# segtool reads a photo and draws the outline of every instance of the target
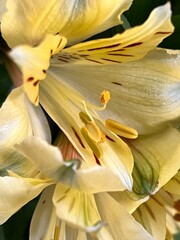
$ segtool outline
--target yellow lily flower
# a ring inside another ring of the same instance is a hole
[[[18,65],[23,75],[23,88],[30,100],[37,106],[39,99],[39,84],[40,86],[40,102],[43,107],[64,132],[77,150],[88,166],[100,169],[110,169],[109,174],[113,172],[111,180],[118,177],[116,188],[111,185],[109,190],[104,188],[98,186],[98,190],[93,189],[91,193],[90,188],[83,176],[84,188],[79,190],[89,191],[91,204],[93,202],[91,194],[95,192],[104,191],[132,189],[132,179],[131,174],[134,160],[128,147],[118,136],[132,139],[137,137],[137,133],[134,128],[141,134],[151,133],[169,125],[178,123],[179,117],[179,101],[178,96],[180,71],[178,67],[179,59],[178,52],[173,53],[158,49],[146,55],[149,51],[153,49],[167,36],[174,30],[170,22],[170,12],[169,3],[154,10],[147,21],[141,26],[126,31],[111,38],[98,40],[77,44],[76,43],[112,26],[120,23],[118,16],[130,6],[131,1],[109,1],[105,4],[98,1],[91,1],[91,4],[78,5],[76,0],[76,8],[73,1],[46,1],[45,5],[40,2],[7,0],[7,12],[3,15],[1,25],[2,34],[11,49],[9,55]],[[114,239],[119,239],[120,230],[113,224],[115,220],[123,221],[116,216],[121,213],[121,206],[113,201],[107,193],[97,194],[96,202],[102,219],[109,222],[111,230],[115,232]],[[66,187],[71,179],[66,178],[64,182],[58,185],[53,201],[55,206],[62,206],[63,201],[59,201],[58,189],[66,191]],[[26,145],[34,146],[33,141],[29,140],[15,147],[22,153],[26,155],[32,154],[33,151],[26,150]],[[73,181],[72,196],[77,196],[79,192],[77,182]],[[68,197],[64,203],[65,207],[62,219],[68,221],[70,216],[66,212]],[[111,239],[107,230],[99,235],[100,239]],[[153,239],[140,228],[143,236],[136,239]],[[108,202],[113,207],[112,216],[106,209]],[[99,214],[93,212],[93,223],[99,220]],[[43,173],[54,176],[54,169],[50,172],[45,168]],[[85,233],[80,231],[76,236],[86,239]],[[170,179],[178,168],[175,164],[173,170],[168,177]],[[79,221],[73,218],[73,224],[78,222],[83,229],[81,217]],[[157,182],[156,178],[150,191],[155,191]],[[130,238],[127,228],[123,239]],[[100,93],[103,106],[98,107]],[[42,144],[43,148],[47,145],[38,140],[34,144]],[[111,94],[111,99],[108,104],[108,90]],[[59,235],[58,226],[53,236]],[[64,48],[66,43],[76,45]],[[64,222],[59,222],[63,228],[66,228]],[[46,153],[51,153],[49,146]],[[168,128],[168,133],[171,137],[171,132]],[[57,219],[52,215],[52,221]],[[29,158],[34,161],[35,156]]]
[[[136,84],[132,82],[131,74],[138,78],[136,70],[129,71],[134,65],[141,66],[141,62],[134,61],[143,57],[174,30],[170,20],[171,13],[169,4],[156,8],[145,23],[141,26],[128,30],[111,38],[89,41],[64,48],[66,44],[70,45],[117,24],[121,23],[120,16],[123,11],[127,10],[132,1],[109,1],[105,4],[96,1],[80,6],[80,2],[46,1],[45,5],[40,2],[6,0],[7,12],[3,13],[1,24],[2,35],[11,49],[9,56],[17,63],[23,75],[23,88],[30,100],[37,106],[39,99],[39,84],[40,86],[40,103],[47,112],[63,131],[81,155],[88,160],[88,165],[96,165],[107,166],[118,176],[123,186],[131,191],[132,185],[132,179],[131,174],[133,166],[133,158],[128,146],[118,137],[137,138],[137,133],[133,128],[142,133],[145,126],[145,131],[153,131],[161,125],[165,125],[179,117],[179,109],[177,105],[178,100],[164,94],[165,90],[171,79],[167,78],[167,74],[161,76],[161,85],[164,89],[158,92],[153,90],[159,88],[159,78],[154,76],[158,71],[154,65],[147,72],[143,72],[142,79]],[[148,56],[146,64],[150,62],[164,54],[168,62],[166,64],[171,67],[171,60],[176,58],[158,50],[157,54]],[[171,84],[173,92],[176,86],[177,76],[176,74]],[[143,93],[143,98],[136,102],[137,96]],[[133,61],[126,69],[123,64]],[[100,94],[102,106],[98,107]],[[154,121],[154,114],[157,115],[157,109],[159,116]],[[149,73],[152,74],[152,81],[149,80]],[[110,96],[108,98],[109,90],[112,97],[108,103]],[[147,104],[144,105],[144,99],[147,99]],[[132,94],[132,102],[128,98]],[[147,108],[147,114],[142,113]],[[164,97],[167,103],[164,105]],[[144,124],[148,118],[148,123]],[[130,128],[126,125],[133,126]]]

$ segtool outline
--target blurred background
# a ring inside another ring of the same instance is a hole
[[[18,212],[7,221],[4,225],[0,226],[0,240],[13,240],[17,239],[20,240],[28,240],[28,234],[30,221],[35,207],[37,203],[38,199],[39,198],[35,199],[25,206]],[[167,2],[166,0],[134,0],[133,4],[130,9],[124,14],[131,26],[142,24],[147,18],[152,9]],[[180,0],[173,0],[171,1],[173,15],[172,16],[172,21],[175,27],[175,32],[169,37],[163,41],[160,45],[160,47],[174,49],[180,49]],[[4,65],[3,60],[1,53],[2,45],[0,41],[0,79],[1,83],[0,92],[0,105],[2,104],[11,88],[12,85]],[[116,33],[124,30],[121,26],[118,26],[113,28],[92,38],[100,38],[112,36]],[[174,237],[175,240],[180,240],[180,234]]]

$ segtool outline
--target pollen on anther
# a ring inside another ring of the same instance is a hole
[[[107,104],[108,103],[110,99],[110,95],[109,91],[105,90],[101,93],[100,99],[102,103],[103,104]]]

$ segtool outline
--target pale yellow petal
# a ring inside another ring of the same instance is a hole
[[[153,134],[139,137],[136,141],[128,141],[132,151],[135,161],[135,165],[133,173],[134,183],[134,187],[133,185],[134,192],[138,194],[145,193],[145,195],[153,193],[160,189],[163,186],[175,175],[180,167],[180,158],[179,160],[180,148],[179,142],[180,138],[180,133],[175,129],[171,128],[168,128],[160,130],[162,131]]]
[[[54,190],[54,186],[50,186],[43,191],[37,205],[32,218],[30,228],[30,240],[33,240],[46,239],[47,235],[52,235],[53,231],[54,224],[55,222],[53,218],[54,217],[56,218],[53,208],[52,198]]]
[[[40,180],[40,182],[37,186],[33,186],[33,185],[19,178],[10,177],[6,176],[8,177],[0,177],[0,190],[1,194],[0,203],[0,224],[4,223],[4,222],[16,212],[23,206],[37,196],[47,185],[46,183],[42,183]]]
[[[109,195],[106,193],[100,193],[95,196],[96,201],[100,215],[105,222],[107,222],[107,227],[110,231],[113,236],[113,240],[121,240],[119,239],[126,240],[131,240],[133,236],[133,240],[153,240],[153,238],[145,230],[124,208]]]
[[[91,65],[89,64],[60,64],[52,65],[50,69],[51,72],[65,82],[70,85],[89,101],[91,101],[95,104],[99,104],[99,94],[105,89],[109,91],[111,95],[111,98],[105,110],[98,114],[105,119],[109,119],[110,118],[137,130],[138,134],[144,134],[155,131],[176,121],[178,126],[180,115],[180,61],[180,52],[163,49],[157,49],[146,55],[142,60],[127,63],[102,65],[98,64]]]
[[[25,92],[32,103],[37,106],[39,102],[39,81],[44,79],[46,76],[46,70],[48,70],[50,57],[65,46],[67,41],[66,40],[66,39],[58,35],[54,36],[50,35],[47,35],[40,44],[34,47],[32,47],[28,45],[21,45],[16,47],[11,51],[10,51],[9,55],[19,67],[22,73],[23,77],[23,87]]]
[[[180,195],[180,171],[178,171],[176,175],[164,186],[164,189],[170,193],[171,193],[175,194]]]
[[[94,198],[92,194],[87,194],[68,187],[65,185],[58,183],[60,184],[57,184],[53,198],[53,202],[55,206],[57,215],[60,219],[65,221],[77,227],[79,227],[88,231],[92,231],[99,222],[101,220],[95,202]]]
[[[138,209],[133,215],[137,221],[139,221],[145,228],[153,237],[153,239],[160,240],[165,239],[166,231],[166,218],[165,211],[164,207],[159,204],[158,199],[154,198],[156,197],[151,197],[149,201],[141,205]]]
[[[7,0],[7,12],[3,18],[2,27],[3,36],[11,48],[17,45],[27,43],[31,45],[39,43],[46,34],[51,34],[55,35],[58,31],[62,35],[68,38],[71,43],[79,41],[97,33],[105,30],[113,26],[120,24],[121,22],[119,18],[122,13],[130,7],[132,0],[107,0],[104,2],[97,0],[85,1],[85,2],[73,0],[48,0],[44,2],[40,0],[35,1],[31,0],[17,1],[19,0]]]
[[[96,65],[127,62],[133,61],[141,58],[145,56],[149,51],[153,49],[166,37],[170,35],[173,31],[173,27],[170,20],[171,14],[170,8],[170,4],[168,3],[165,5],[157,8],[153,10],[148,19],[143,25],[132,28],[125,31],[124,33],[115,35],[114,37],[105,39],[97,40],[81,43],[65,49],[59,54],[57,61],[62,62],[60,63],[72,62],[75,64],[96,64]]]
[[[22,176],[27,177],[31,177],[36,175],[38,171],[34,164],[30,162],[23,156],[17,152],[13,149],[14,144],[20,143],[25,137],[34,135],[38,136],[47,141],[50,141],[51,138],[50,131],[47,121],[40,107],[36,108],[29,103],[26,97],[22,91],[22,87],[12,90],[8,97],[5,101],[0,110],[0,168],[0,172],[1,176],[7,175],[7,171],[9,170],[13,171]]]
[[[0,22],[1,22],[3,14],[5,13],[6,9],[6,1],[8,0],[0,0]]]
[[[26,97],[22,91],[22,86],[13,90],[9,95],[3,104],[0,110],[0,127],[1,131],[0,138],[1,144],[7,145],[5,147],[11,146],[22,141],[26,136],[35,135],[40,137],[45,140],[49,142],[51,141],[50,134],[50,130],[46,119],[40,107],[35,107],[30,104],[29,103]]]
[[[160,132],[149,135],[140,136],[137,140],[132,141],[128,140],[129,145],[131,148],[134,158],[135,163],[133,173],[133,192],[117,192],[111,193],[111,196],[122,205],[126,209],[131,213],[135,211],[138,206],[150,198],[164,186],[165,189],[171,193],[179,193],[179,182],[177,172],[180,167],[179,152],[180,151],[179,142],[180,133],[176,129],[168,128],[166,129],[162,129]],[[175,175],[174,179],[172,177]]]

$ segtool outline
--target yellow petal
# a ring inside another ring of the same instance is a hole
[[[163,188],[170,193],[171,193],[175,194],[180,195],[180,171],[178,171],[176,175],[166,184]]]
[[[48,69],[49,65],[49,61],[50,57],[58,51],[60,51],[66,44],[66,39],[58,35],[53,36],[51,35],[47,35],[40,45],[33,47],[26,45],[21,45],[14,48],[13,49],[9,54],[12,59],[16,62],[20,69],[23,75],[23,83],[24,90],[28,97],[32,103],[37,106],[39,102],[39,81],[44,79],[46,76],[46,70]]]
[[[179,141],[180,137],[180,133],[175,129],[171,128],[168,128],[160,130],[162,131],[153,134],[139,137],[136,141],[129,141],[129,145],[131,148],[135,161],[135,167],[133,173],[134,180],[134,184],[133,188],[136,193],[139,194],[143,193],[148,194],[154,193],[167,183],[177,172],[180,167],[180,161],[179,157],[180,151]]]
[[[130,212],[132,213],[139,205],[146,201],[157,192],[158,192],[161,187],[165,185],[165,189],[170,192],[175,193],[179,193],[179,186],[178,179],[178,175],[175,176],[173,181],[169,181],[176,173],[180,167],[179,153],[180,149],[179,144],[180,133],[176,130],[172,128],[166,128],[168,129],[163,129],[159,132],[149,135],[140,136],[135,140],[128,140],[128,144],[132,151],[134,158],[135,163],[132,175],[134,184],[133,185],[133,192],[126,191],[122,193],[116,192],[110,194],[114,198]]]
[[[41,181],[35,186],[26,181],[22,178],[8,177],[0,177],[0,191],[2,195],[1,194],[0,203],[0,224],[4,223],[4,222],[28,202],[30,201],[38,195],[40,194],[40,193],[48,184],[44,182],[43,184]]]
[[[56,208],[56,213],[59,218],[75,226],[77,226],[83,229],[89,229],[89,227],[92,227],[97,224],[100,220],[100,219],[93,195],[78,191],[72,188],[70,188],[65,185],[59,183],[56,188],[55,191],[53,198],[53,202]]]
[[[28,102],[26,97],[22,91],[21,87],[15,89],[11,92],[2,106],[0,110],[0,128],[1,132],[0,137],[1,144],[7,147],[11,147],[16,143],[20,143],[25,137],[34,135],[40,137],[45,140],[49,142],[51,141],[50,130],[46,119],[40,107],[35,108]]]
[[[6,9],[6,0],[0,0],[0,22],[1,22],[3,14],[5,13]]]
[[[52,233],[53,235],[53,230],[55,223],[54,217],[55,219],[56,217],[54,210],[53,212],[53,207],[52,198],[54,190],[54,186],[49,186],[43,191],[37,205],[33,215],[30,227],[30,239],[32,240],[45,239],[49,239],[44,237],[50,234],[49,238],[50,240]]]
[[[25,137],[35,135],[40,137],[45,140],[50,141],[51,138],[50,131],[47,121],[40,107],[36,108],[30,104],[23,92],[21,87],[20,87],[13,90],[12,91],[2,106],[0,110],[0,171],[0,175],[7,175],[7,171],[11,170],[22,176],[31,177],[36,175],[38,171],[33,164],[29,161],[23,156],[16,152],[14,148],[14,144],[20,143]]]
[[[158,199],[154,198],[151,197],[149,201],[141,205],[135,213],[133,213],[133,215],[137,221],[139,221],[145,228],[153,237],[153,239],[160,240],[165,239],[166,231],[166,218],[165,211],[164,207],[160,204],[159,205]]]
[[[21,1],[15,0],[7,0],[7,4],[6,6],[8,10],[3,18],[1,27],[2,29],[3,36],[11,48],[17,45],[26,43],[32,45],[39,43],[43,39],[46,34],[55,34],[58,32],[72,42],[81,40],[101,31],[103,31],[111,27],[120,23],[119,16],[130,7],[132,0],[106,0],[105,2],[94,0],[83,2],[79,0],[47,0],[44,2],[40,1],[26,0]]]
[[[170,4],[168,3],[165,5],[154,9],[147,20],[143,25],[132,28],[125,31],[124,33],[115,35],[114,37],[105,39],[89,41],[90,42],[81,43],[65,49],[60,53],[58,57],[58,61],[63,63],[64,57],[67,62],[73,62],[76,64],[78,63],[87,64],[87,62],[93,64],[106,64],[127,62],[136,60],[141,58],[151,50],[155,48],[164,38],[170,35],[173,31],[173,27],[170,20],[171,15]]]
[[[144,134],[155,131],[174,122],[179,124],[180,112],[180,67],[180,51],[172,51],[158,48],[146,55],[143,59],[127,63],[115,64],[84,64],[52,64],[50,69],[53,74],[60,77],[61,81],[65,82],[87,99],[95,104],[99,103],[99,94],[103,89],[110,90],[111,98],[105,110],[98,113],[102,118],[107,119],[111,118],[116,121],[127,126],[129,126],[137,130],[138,134]]]
[[[113,239],[116,240],[122,239],[123,240],[154,240],[151,236],[125,209],[108,194],[106,193],[98,193],[95,197],[99,212],[102,219],[104,221],[107,223],[107,228],[111,233],[113,235]]]

